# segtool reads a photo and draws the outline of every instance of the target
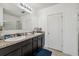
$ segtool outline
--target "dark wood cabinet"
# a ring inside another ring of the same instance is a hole
[[[43,33],[42,35],[38,36],[38,48],[43,48],[45,44],[45,37]]]
[[[42,41],[41,36],[36,37],[38,38],[38,48],[41,48],[42,46]]]
[[[30,45],[26,45],[22,46],[22,54],[23,56],[27,56],[32,55],[32,44],[28,44]]]
[[[7,54],[6,56],[20,56],[21,54],[21,50],[19,49],[17,49]]]
[[[38,47],[38,42],[37,37],[34,37],[32,40],[32,53],[36,51]]]
[[[0,56],[30,56],[39,48],[43,48],[45,43],[44,34],[42,35],[40,35],[29,39],[15,44],[8,46],[4,48],[0,49]]]
[[[12,53],[18,49],[19,49],[19,45],[17,44],[13,44],[13,45],[0,49],[0,56],[4,56],[9,54]],[[17,53],[20,54],[20,53],[21,52]]]
[[[23,43],[21,48],[22,50],[22,54],[23,56],[27,56],[32,55],[32,39],[30,39],[24,42]]]
[[[43,33],[41,36],[41,41],[42,49],[44,47],[45,43],[45,35]]]

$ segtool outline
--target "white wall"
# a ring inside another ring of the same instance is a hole
[[[38,27],[38,16],[39,18],[38,11],[34,9],[33,9],[31,16],[33,28]]]
[[[78,56],[79,54],[79,4],[77,4],[77,8],[78,18]]]
[[[43,28],[44,31],[45,29],[46,35],[46,43],[45,41],[47,47],[48,46],[47,42],[48,43],[47,41],[49,40],[47,37],[47,15],[55,13],[61,13],[59,12],[63,13],[63,52],[64,52],[71,55],[78,55],[78,38],[77,25],[77,11],[76,6],[77,8],[76,4],[58,4],[53,6],[40,10],[39,13],[39,18],[37,24],[38,22],[38,26]]]

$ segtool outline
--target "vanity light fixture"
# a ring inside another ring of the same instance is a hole
[[[32,9],[28,4],[24,3],[18,3],[18,5],[17,6],[27,12],[32,13]]]

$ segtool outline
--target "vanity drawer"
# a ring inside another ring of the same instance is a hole
[[[13,44],[15,45],[11,45],[7,47],[0,49],[0,56],[5,56],[6,55],[19,48],[19,45],[17,44]]]
[[[7,56],[21,56],[21,50],[20,49],[16,49],[6,55]]]
[[[21,41],[21,46],[27,45],[31,43],[32,43],[32,39],[27,39],[29,40],[26,40],[22,42]]]

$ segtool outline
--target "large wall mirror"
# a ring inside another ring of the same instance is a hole
[[[4,9],[3,12],[3,21],[4,19],[3,26],[3,30],[22,30],[22,26],[21,19],[20,17],[15,15],[11,13],[10,13]]]
[[[31,22],[31,18],[30,14],[32,13],[25,11],[27,10],[24,10],[16,5],[19,3],[2,3],[1,5],[0,3],[1,8],[0,6],[0,30],[6,30],[4,31],[9,30],[24,30],[29,31],[31,29],[32,31],[32,25],[29,25],[33,23]],[[1,21],[2,19],[2,23]],[[3,11],[3,12],[2,13],[2,11]]]

